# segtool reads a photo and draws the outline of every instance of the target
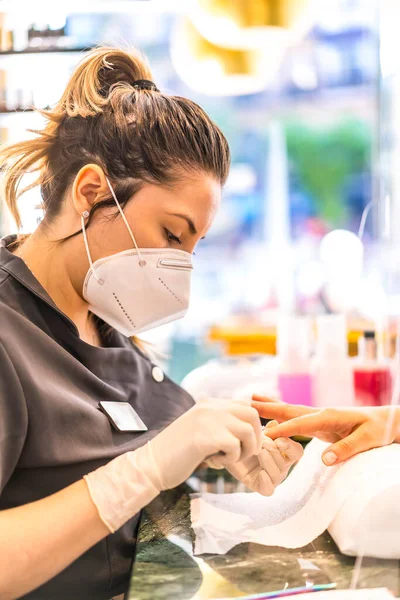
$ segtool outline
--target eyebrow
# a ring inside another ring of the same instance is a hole
[[[197,230],[192,220],[188,215],[177,213],[168,213],[166,214],[184,219],[188,224],[190,232],[193,236],[197,234]]]

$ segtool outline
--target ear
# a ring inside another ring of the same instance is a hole
[[[72,190],[72,201],[75,209],[80,216],[86,211],[90,211],[95,204],[106,196],[109,189],[104,172],[97,164],[88,164],[81,168],[77,174],[73,183]]]

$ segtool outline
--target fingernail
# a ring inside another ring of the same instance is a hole
[[[323,462],[327,465],[329,466],[334,464],[337,460],[338,457],[337,456],[333,451],[328,451],[330,452],[326,452],[323,456]]]
[[[266,424],[266,428],[274,427],[278,425],[278,422],[276,420],[272,420],[270,421]]]

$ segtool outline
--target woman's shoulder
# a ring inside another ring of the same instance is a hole
[[[0,337],[2,332],[12,329],[13,325],[18,321],[25,312],[24,308],[29,301],[24,288],[17,283],[19,282],[7,272],[0,268],[0,321],[1,325],[0,330]]]
[[[4,284],[10,279],[10,274],[4,269],[0,268],[0,299],[3,292],[4,294],[5,288]]]
[[[11,273],[0,264],[0,305],[8,306],[12,304],[16,301],[21,302],[22,297],[21,294],[22,287],[19,283],[17,279],[11,275]]]

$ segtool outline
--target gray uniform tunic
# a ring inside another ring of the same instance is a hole
[[[6,248],[15,238],[10,236],[1,240],[0,251],[0,510],[23,505],[50,495],[77,481],[85,474],[108,462],[115,457],[140,446],[193,405],[193,400],[187,393],[166,377],[162,381],[152,363],[126,338],[113,329],[107,337],[104,347],[94,347],[81,340],[73,322],[59,310],[20,258],[10,253]],[[93,547],[53,579],[24,597],[31,599],[105,600],[127,590],[139,518],[137,514],[119,530]],[[99,400],[128,401],[148,427],[149,432],[129,433],[116,431],[98,407]]]

